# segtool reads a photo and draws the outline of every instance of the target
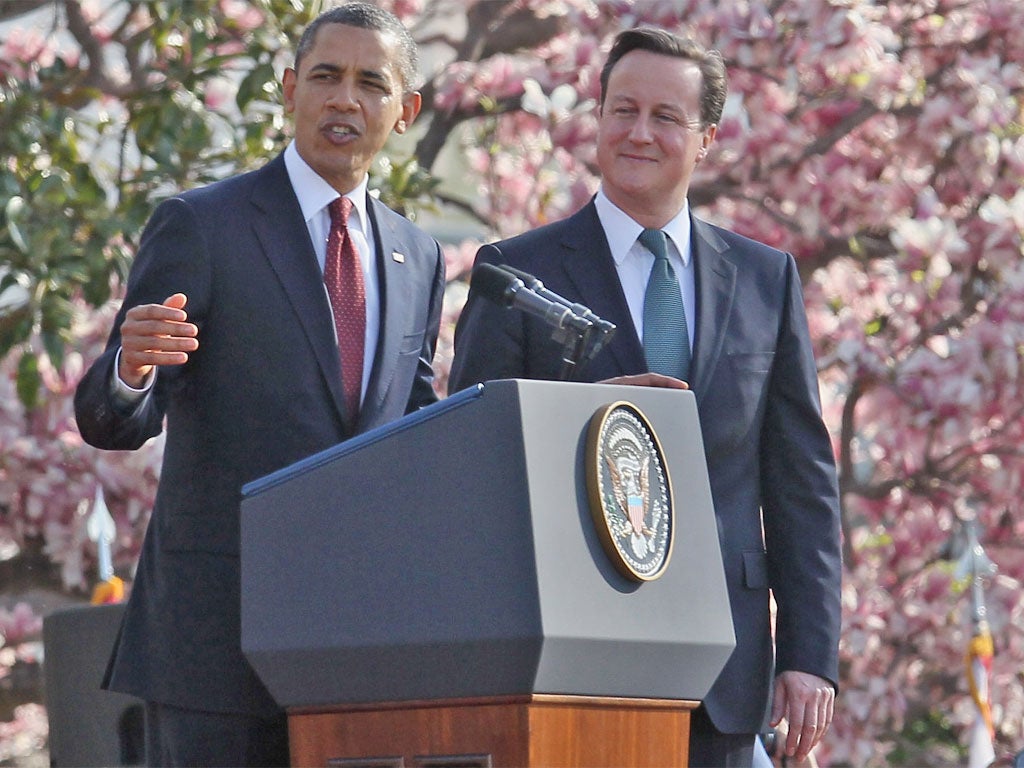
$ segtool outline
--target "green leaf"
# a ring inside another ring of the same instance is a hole
[[[236,96],[236,106],[244,113],[251,102],[258,98],[265,99],[267,94],[265,87],[268,82],[272,83],[276,81],[274,69],[270,63],[261,63],[248,73],[241,82]]]
[[[65,355],[65,348],[68,340],[67,334],[61,333],[51,333],[45,332],[41,334],[44,347],[48,355],[53,366],[59,370],[63,367]]]
[[[38,357],[28,350],[23,352],[18,365],[16,384],[16,390],[20,401],[29,409],[35,408],[39,402],[39,395],[41,384],[41,379],[38,368]]]
[[[10,237],[15,246],[24,254],[28,254],[29,248],[18,224],[19,220],[21,220],[26,209],[23,197],[18,196],[14,196],[9,199],[5,209],[5,216]]]

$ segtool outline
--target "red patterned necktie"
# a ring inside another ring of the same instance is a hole
[[[348,415],[354,421],[359,411],[361,396],[366,320],[366,299],[365,286],[359,256],[347,226],[348,218],[353,206],[352,201],[343,196],[331,202],[328,207],[331,219],[331,227],[327,243],[324,279],[332,308],[338,340],[342,379]]]

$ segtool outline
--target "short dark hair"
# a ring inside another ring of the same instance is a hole
[[[624,55],[635,50],[644,50],[659,54],[690,60],[697,64],[702,75],[701,114],[702,128],[719,122],[724,108],[727,92],[727,75],[723,58],[717,50],[707,49],[694,40],[677,36],[659,28],[636,28],[621,32],[616,37],[600,75],[601,96],[600,103],[603,108],[609,78],[613,68]]]
[[[406,93],[416,90],[418,73],[418,51],[417,46],[407,28],[395,15],[373,4],[364,2],[349,2],[323,12],[306,27],[299,41],[295,54],[295,67],[297,71],[302,60],[313,47],[318,30],[325,24],[339,24],[366,29],[393,35],[398,44],[399,58],[397,65],[403,88]]]

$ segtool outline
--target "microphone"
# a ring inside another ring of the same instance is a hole
[[[617,327],[612,323],[602,319],[595,314],[587,307],[577,303],[573,303],[545,287],[539,279],[530,274],[507,265],[499,267],[512,274],[524,283],[526,287],[545,299],[569,308],[575,314],[591,322],[599,332],[610,336]]]
[[[563,299],[559,301],[544,296],[527,286],[525,282],[506,268],[485,263],[481,263],[474,268],[471,280],[471,288],[484,297],[498,305],[518,309],[539,318],[557,330],[568,330],[583,334],[589,333],[594,327],[594,322],[575,313],[568,302]]]

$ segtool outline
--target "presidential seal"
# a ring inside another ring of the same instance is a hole
[[[591,419],[588,431],[586,459],[587,486],[591,512],[598,534],[611,561],[625,577],[638,581],[651,581],[661,576],[669,563],[674,539],[674,512],[669,474],[658,439],[649,421],[635,405],[625,401],[618,401],[598,410]]]

